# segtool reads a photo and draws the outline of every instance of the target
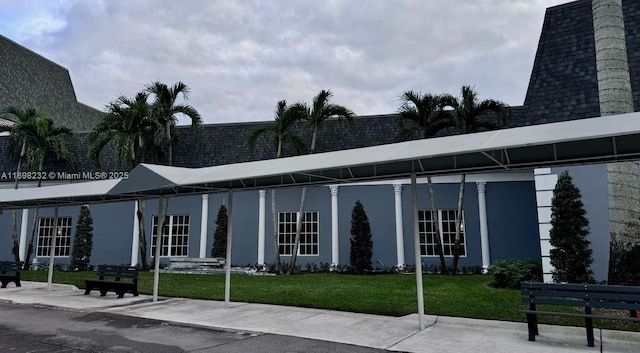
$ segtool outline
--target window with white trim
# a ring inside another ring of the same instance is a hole
[[[189,224],[190,219],[189,215],[166,215],[161,244],[160,256],[165,256],[184,257],[188,256],[189,232],[190,225]],[[155,256],[158,230],[158,217],[153,215],[152,224],[152,237],[151,256]]]
[[[50,256],[51,247],[54,229],[54,217],[39,217],[38,228],[37,248],[36,255],[46,257]],[[58,256],[62,257],[69,256],[70,252],[71,236],[71,217],[58,217],[57,221],[58,225],[54,249],[54,256]]]
[[[305,211],[300,234],[300,243],[298,251],[298,256],[317,256],[319,253],[318,228],[319,212],[315,211]],[[281,255],[289,256],[292,255],[295,242],[297,219],[298,212],[279,212],[278,225],[278,233],[279,251]]]
[[[438,256],[436,238],[436,231],[434,223],[433,210],[419,210],[419,223],[420,251],[422,256]],[[453,209],[447,210],[437,210],[437,220],[441,235],[441,242],[443,249],[444,256],[453,256],[453,248],[455,243],[456,231],[456,214],[457,210]],[[466,244],[464,230],[464,212],[460,225],[460,238],[461,249],[460,257],[466,256]]]

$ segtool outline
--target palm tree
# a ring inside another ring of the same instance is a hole
[[[461,133],[470,133],[496,129],[506,125],[511,112],[509,106],[502,102],[490,99],[480,101],[476,91],[468,85],[463,85],[461,91],[461,98],[447,96],[443,98],[447,107],[450,108],[451,118],[456,130]],[[466,176],[463,172],[461,178],[458,202],[458,206],[456,214],[456,233],[453,251],[452,273],[456,274],[458,262],[460,255],[462,209]]]
[[[285,100],[282,100],[277,103],[277,107],[275,111],[275,119],[273,122],[256,127],[250,134],[248,138],[248,144],[251,149],[255,149],[256,143],[259,137],[267,134],[269,138],[272,138],[276,148],[276,158],[281,158],[283,149],[285,143],[292,144],[298,153],[302,153],[306,152],[306,146],[300,137],[292,133],[291,130],[299,120],[298,118],[287,105]],[[271,189],[271,205],[273,228],[273,234],[276,258],[276,267],[278,272],[282,274],[278,237],[278,231],[276,213],[276,189]]]
[[[403,141],[410,139],[411,136],[417,133],[422,135],[422,138],[428,138],[433,137],[442,130],[452,126],[451,120],[443,112],[443,102],[442,97],[438,95],[424,94],[410,90],[404,92],[400,98],[402,103],[398,111],[398,117],[397,121],[400,131],[398,139]],[[408,127],[405,122],[412,122]]]
[[[309,154],[313,154],[315,151],[318,131],[327,119],[332,118],[344,119],[348,121],[353,129],[355,125],[355,114],[349,109],[344,106],[330,103],[332,93],[328,90],[321,90],[313,99],[311,108],[305,103],[301,102],[294,104],[291,109],[298,119],[305,120],[309,123],[312,129],[312,137]],[[304,216],[304,203],[306,192],[306,185],[302,190],[299,213],[300,217],[297,217],[296,235],[289,268],[287,273],[291,273],[295,267],[297,259],[297,254],[300,242],[300,235],[302,224],[302,219]]]
[[[70,169],[75,169],[75,156],[65,138],[73,133],[69,128],[57,126],[51,118],[47,118],[35,109],[31,108],[23,110],[15,107],[10,107],[5,111],[17,117],[17,123],[11,126],[0,126],[0,132],[8,131],[11,136],[12,146],[20,146],[20,155],[17,168],[15,188],[17,188],[19,180],[18,174],[23,166],[29,170],[43,171],[46,157],[53,153],[59,160],[66,162]],[[32,253],[38,215],[37,207],[34,211],[34,218],[31,236],[24,261],[24,268],[28,269],[30,265],[30,257]],[[19,248],[15,224],[12,231],[13,246],[12,251],[16,260],[19,261]],[[38,187],[41,186],[42,178],[38,182]]]
[[[140,92],[132,99],[122,96],[105,106],[107,113],[102,120],[92,131],[89,135],[89,157],[96,166],[100,168],[100,154],[107,144],[111,142],[115,143],[114,149],[116,168],[136,166],[136,158],[144,160],[145,154],[150,154],[159,160],[164,160],[164,153],[156,142],[156,136],[161,128],[150,116],[150,108],[147,102],[149,95],[145,92]]]
[[[26,148],[28,143],[36,142],[38,133],[43,122],[43,115],[38,111],[31,108],[24,111],[14,107],[9,107],[4,111],[17,117],[17,123],[13,125],[0,125],[0,132],[8,132],[11,137],[11,147],[20,146],[20,152],[18,162],[16,169],[15,183],[14,188],[17,189],[19,182],[18,174],[21,170],[21,166],[26,153]],[[20,261],[19,254],[19,242],[17,232],[16,211],[12,211],[12,238],[13,242],[12,251],[15,261]]]
[[[177,120],[176,115],[181,114],[189,118],[192,123],[192,127],[199,127],[202,122],[200,115],[196,109],[189,105],[180,104],[176,104],[177,97],[181,94],[184,100],[188,100],[188,95],[190,91],[189,87],[184,83],[179,81],[170,87],[163,83],[157,81],[146,86],[146,91],[156,97],[151,105],[152,115],[163,127],[168,144],[168,164],[173,166],[172,149],[173,143],[178,141],[178,136],[176,132]]]
[[[188,100],[189,87],[184,83],[179,81],[170,87],[163,83],[157,81],[146,86],[146,91],[156,97],[151,106],[151,116],[159,125],[163,127],[168,146],[168,165],[173,166],[173,143],[178,141],[178,136],[176,132],[177,124],[176,114],[181,114],[191,119],[192,124],[192,128],[201,126],[202,121],[200,115],[196,109],[189,105],[180,104],[176,104],[177,97],[181,94],[184,100]],[[161,197],[158,218],[157,246],[161,246],[162,233],[165,224],[162,220],[168,221],[169,218],[164,216],[167,212],[169,199],[165,197]],[[156,258],[156,270],[158,269],[159,263]]]
[[[421,134],[423,138],[429,138],[433,137],[442,130],[452,126],[451,120],[443,111],[443,101],[441,96],[428,94],[422,94],[411,90],[404,92],[401,96],[401,105],[398,111],[398,125],[400,128],[399,139],[405,140],[417,132]],[[436,251],[439,257],[441,270],[443,274],[447,274],[447,269],[442,244],[438,218],[438,213],[435,204],[435,196],[431,176],[427,176],[427,181],[432,211],[432,221],[435,228],[435,233]],[[404,125],[408,121],[413,123],[409,126]]]
[[[100,167],[100,153],[111,141],[115,144],[114,148],[115,158],[117,168],[124,166],[134,167],[138,158],[143,161],[145,154],[152,155],[155,159],[164,160],[164,155],[162,148],[158,145],[156,137],[162,129],[155,120],[150,118],[150,107],[148,103],[148,93],[140,92],[132,99],[122,96],[105,106],[107,113],[103,119],[92,131],[89,135],[89,157],[96,166]],[[145,204],[144,200],[137,200],[138,205],[139,245],[142,269],[146,271],[149,267],[147,260],[147,245],[146,241],[144,217]]]

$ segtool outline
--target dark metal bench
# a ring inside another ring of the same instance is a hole
[[[138,296],[138,291],[137,287],[139,270],[137,267],[106,265],[99,265],[97,273],[99,279],[85,279],[85,291],[84,295],[90,294],[91,290],[96,289],[100,291],[100,296],[105,296],[107,292],[112,291],[118,295],[118,298],[122,298],[125,293],[131,293],[135,296]]]
[[[20,273],[22,269],[23,262],[7,261],[0,261],[0,278],[1,288],[6,288],[8,284],[12,282],[15,283],[16,287],[21,287],[20,278]]]
[[[539,334],[537,315],[549,315],[571,317],[580,317],[585,319],[588,347],[594,347],[593,319],[614,320],[622,320],[636,322],[640,322],[638,315],[640,308],[640,286],[599,285],[591,284],[571,284],[523,282],[521,286],[522,302],[529,304],[529,309],[520,311],[526,314],[528,326],[529,341],[535,341],[535,336]],[[575,308],[580,307],[584,308],[584,312],[539,311],[536,305],[566,306]],[[616,316],[612,314],[594,314],[592,309],[612,309],[624,311],[624,316]]]

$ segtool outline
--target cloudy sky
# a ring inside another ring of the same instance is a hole
[[[291,0],[256,1],[243,0],[0,0],[0,34],[68,68],[79,101],[102,110],[105,104],[121,95],[132,96],[153,80],[171,84],[181,80],[192,89],[188,102],[199,111],[206,123],[272,120],[276,101],[285,99],[289,102],[308,101],[323,88],[334,92],[334,102],[348,106],[358,115],[388,114],[397,111],[400,93],[410,89],[422,92],[457,94],[464,83],[474,86],[482,98],[494,98],[515,106],[523,103],[546,7],[568,2],[564,0]]]

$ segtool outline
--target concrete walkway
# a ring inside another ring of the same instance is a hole
[[[242,331],[269,333],[330,341],[404,352],[494,352],[499,353],[600,352],[600,332],[596,329],[596,348],[587,348],[585,329],[581,327],[571,327],[540,325],[540,335],[535,342],[528,342],[526,324],[518,323],[435,316],[426,316],[426,330],[419,332],[417,314],[400,317],[392,317],[314,309],[233,302],[226,308],[224,302],[174,298],[167,298],[154,303],[149,296],[134,297],[128,294],[119,300],[113,292],[102,298],[97,292],[87,296],[83,295],[84,291],[70,285],[53,284],[50,291],[45,283],[33,282],[23,282],[23,286],[0,289],[0,300],[26,304],[36,304],[90,311],[103,311],[182,324]],[[602,352],[640,353],[640,333],[602,330]]]

